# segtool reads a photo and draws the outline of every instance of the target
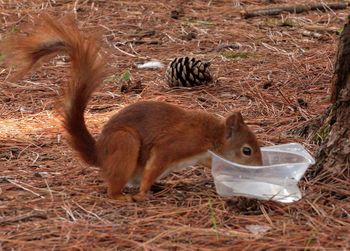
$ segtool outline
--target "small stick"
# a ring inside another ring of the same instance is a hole
[[[320,33],[308,31],[307,32],[306,30],[302,32],[302,35],[305,36],[317,38],[321,38],[322,36]]]
[[[96,214],[91,211],[88,210],[83,207],[76,202],[74,200],[73,203],[77,205],[80,209],[89,214],[95,217],[102,222],[106,224],[110,224],[110,222],[106,220],[103,219]]]
[[[6,217],[0,220],[0,225],[4,225],[14,223],[25,220],[32,218],[36,218],[47,219],[47,215],[46,213],[41,211],[35,211],[37,210],[21,215],[12,217]]]
[[[301,27],[307,30],[317,32],[338,32],[339,29],[336,27],[327,27],[319,25],[302,25]]]
[[[319,3],[300,5],[296,5],[280,6],[269,8],[264,8],[252,10],[246,10],[241,12],[241,16],[245,18],[249,18],[259,16],[277,15],[283,13],[281,12],[299,13],[308,11],[313,10],[319,10],[324,11],[342,9],[346,9],[348,5],[348,3],[344,2],[334,2],[332,3]]]
[[[5,180],[12,184],[20,188],[33,194],[41,198],[45,198],[45,197],[25,187],[10,179],[7,179]]]
[[[137,56],[132,54],[120,49],[118,46],[114,45],[114,49],[115,48],[121,52],[122,53],[131,57],[137,57]]]
[[[296,108],[294,104],[288,99],[278,87],[279,86],[275,86],[275,87],[283,98],[290,106],[293,110]]]

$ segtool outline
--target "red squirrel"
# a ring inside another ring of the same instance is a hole
[[[71,18],[59,21],[48,15],[43,15],[39,24],[24,36],[16,34],[9,38],[3,47],[10,64],[20,66],[16,76],[21,77],[49,56],[65,53],[71,58],[71,69],[72,79],[64,91],[63,112],[63,125],[69,137],[69,143],[87,164],[100,167],[108,186],[108,193],[111,198],[119,200],[138,201],[144,199],[152,184],[164,173],[189,162],[204,161],[210,158],[208,150],[214,151],[227,159],[243,164],[262,165],[261,153],[256,137],[244,122],[240,112],[231,113],[225,120],[205,112],[187,110],[165,102],[147,101],[137,102],[122,109],[105,124],[96,141],[85,125],[84,112],[92,94],[98,86],[102,84],[107,72],[107,60],[102,56],[100,47],[95,38],[82,33]],[[128,182],[139,183],[139,192],[133,196],[123,194],[123,189]]]

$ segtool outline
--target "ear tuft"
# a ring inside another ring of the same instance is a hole
[[[236,112],[227,117],[226,120],[226,137],[229,138],[236,132],[241,128],[241,126],[245,125],[243,118],[240,112]]]

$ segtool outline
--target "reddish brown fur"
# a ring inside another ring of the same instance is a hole
[[[254,135],[245,124],[242,117],[239,113],[234,113],[224,121],[210,114],[198,111],[188,111],[167,103],[149,101],[136,103],[125,108],[111,118],[104,127],[96,143],[87,129],[84,120],[84,111],[93,91],[101,84],[107,68],[105,62],[99,54],[100,49],[93,38],[84,38],[72,21],[57,22],[48,16],[44,16],[41,25],[29,36],[19,39],[15,36],[6,45],[9,57],[14,62],[22,62],[22,67],[18,75],[22,75],[35,66],[37,62],[46,56],[64,52],[70,56],[72,61],[72,80],[65,91],[64,112],[64,125],[70,137],[70,143],[73,148],[78,151],[82,159],[90,165],[100,166],[108,184],[108,192],[111,197],[117,199],[130,199],[131,197],[122,195],[122,190],[129,180],[141,178],[140,193],[131,198],[137,200],[141,200],[155,181],[161,174],[186,160],[198,159],[209,150],[215,151],[234,161],[244,164],[261,165],[261,153],[256,139]],[[249,157],[242,153],[243,147],[247,147],[253,152]]]
[[[47,15],[42,15],[42,20],[34,27],[29,31],[30,35],[23,36],[15,35],[8,38],[2,46],[6,56],[6,60],[11,64],[21,66],[14,79],[21,77],[27,72],[36,66],[45,58],[56,55],[63,52],[70,56],[72,65],[72,80],[65,91],[65,95],[63,103],[64,111],[64,125],[70,137],[69,141],[73,148],[78,151],[82,159],[90,165],[98,165],[97,159],[95,141],[87,129],[84,120],[84,111],[92,93],[102,82],[107,68],[105,62],[99,54],[100,49],[93,38],[86,39],[81,34],[71,18],[67,18],[59,22]]]

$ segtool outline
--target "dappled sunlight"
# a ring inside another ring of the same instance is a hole
[[[24,117],[20,119],[0,119],[0,136],[2,139],[9,138],[14,138],[25,139],[30,138],[34,135],[46,134],[55,133],[64,133],[64,129],[61,125],[60,117],[51,113],[43,113],[38,114]],[[86,114],[86,118],[89,128],[91,127],[94,132],[99,129],[104,123],[114,112],[109,112],[105,113],[91,114]]]

